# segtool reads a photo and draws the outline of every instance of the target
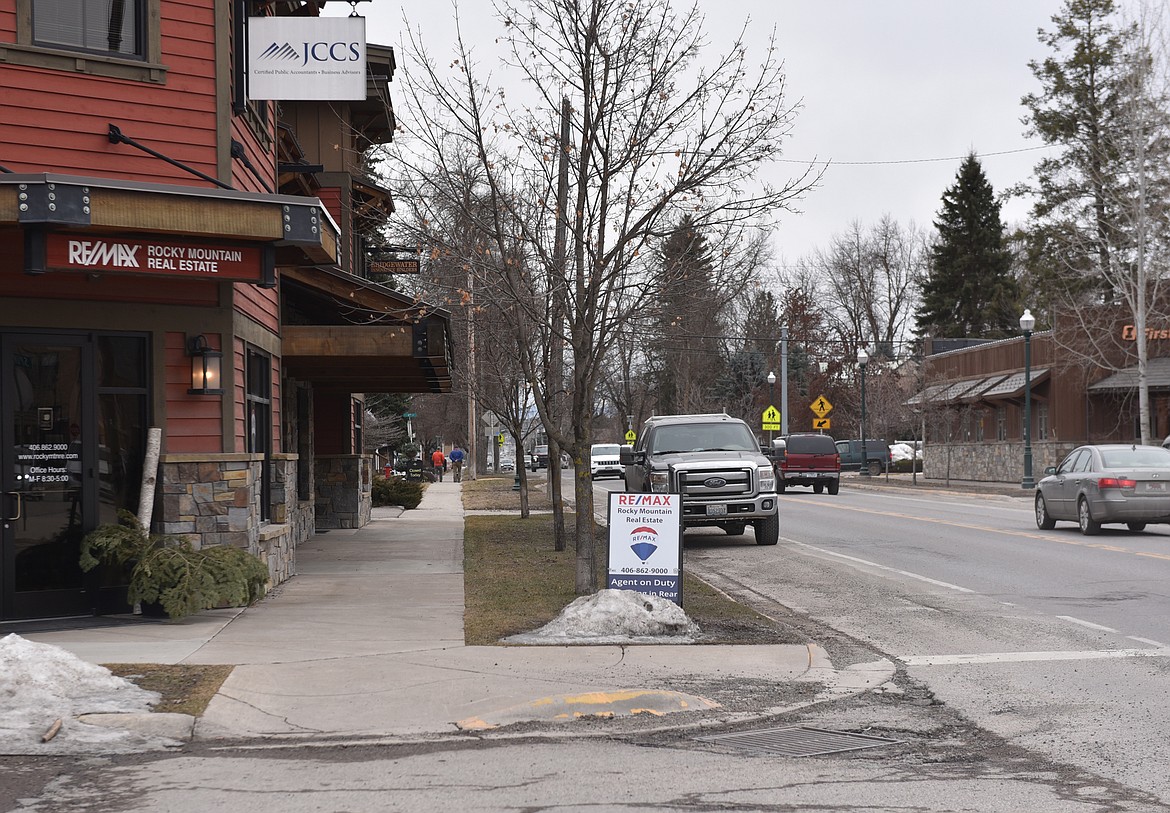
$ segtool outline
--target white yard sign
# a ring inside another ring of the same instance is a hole
[[[681,498],[679,494],[640,494],[610,491],[608,508],[609,546],[607,588],[632,590],[665,598],[682,605],[681,577],[682,545]]]

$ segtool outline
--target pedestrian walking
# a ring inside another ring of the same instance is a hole
[[[446,465],[446,459],[444,454],[441,449],[436,449],[432,455],[432,463],[439,482],[443,482],[443,476]]]
[[[453,474],[453,478],[454,482],[461,482],[461,472],[465,455],[463,451],[459,446],[455,446],[449,456],[451,463]]]

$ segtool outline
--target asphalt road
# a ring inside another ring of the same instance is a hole
[[[1020,747],[1170,801],[1170,780],[1167,776],[1170,672],[1170,618],[1166,585],[1170,577],[1170,528],[1159,525],[1141,533],[1108,530],[1096,538],[1083,537],[1068,523],[1046,532],[1037,530],[1026,498],[861,489],[849,481],[836,497],[794,490],[783,496],[781,546],[771,555],[735,539],[693,536],[686,548],[687,566],[730,591],[789,608],[881,652],[905,667],[906,675],[972,722]]]

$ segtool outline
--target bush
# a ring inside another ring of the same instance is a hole
[[[382,476],[375,476],[372,487],[372,501],[374,506],[378,507],[396,505],[408,510],[416,508],[421,501],[423,494],[423,486],[421,482],[408,481],[398,477],[387,478]]]
[[[920,459],[912,461],[911,459],[894,460],[890,465],[889,469],[891,473],[910,473],[912,470],[912,465],[916,463],[916,469],[919,473],[923,471],[923,461]]]
[[[170,618],[178,619],[205,609],[223,606],[244,606],[263,596],[269,576],[266,565],[247,551],[227,545],[195,549],[187,538],[177,535],[148,534],[133,514],[122,509],[118,515],[119,522],[98,526],[83,539],[79,565],[87,572],[102,563],[131,567],[127,597],[129,603],[160,604]]]

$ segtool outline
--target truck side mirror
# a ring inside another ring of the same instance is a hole
[[[624,466],[634,465],[638,459],[638,455],[635,455],[632,445],[625,444],[621,446],[619,450],[619,463]]]

